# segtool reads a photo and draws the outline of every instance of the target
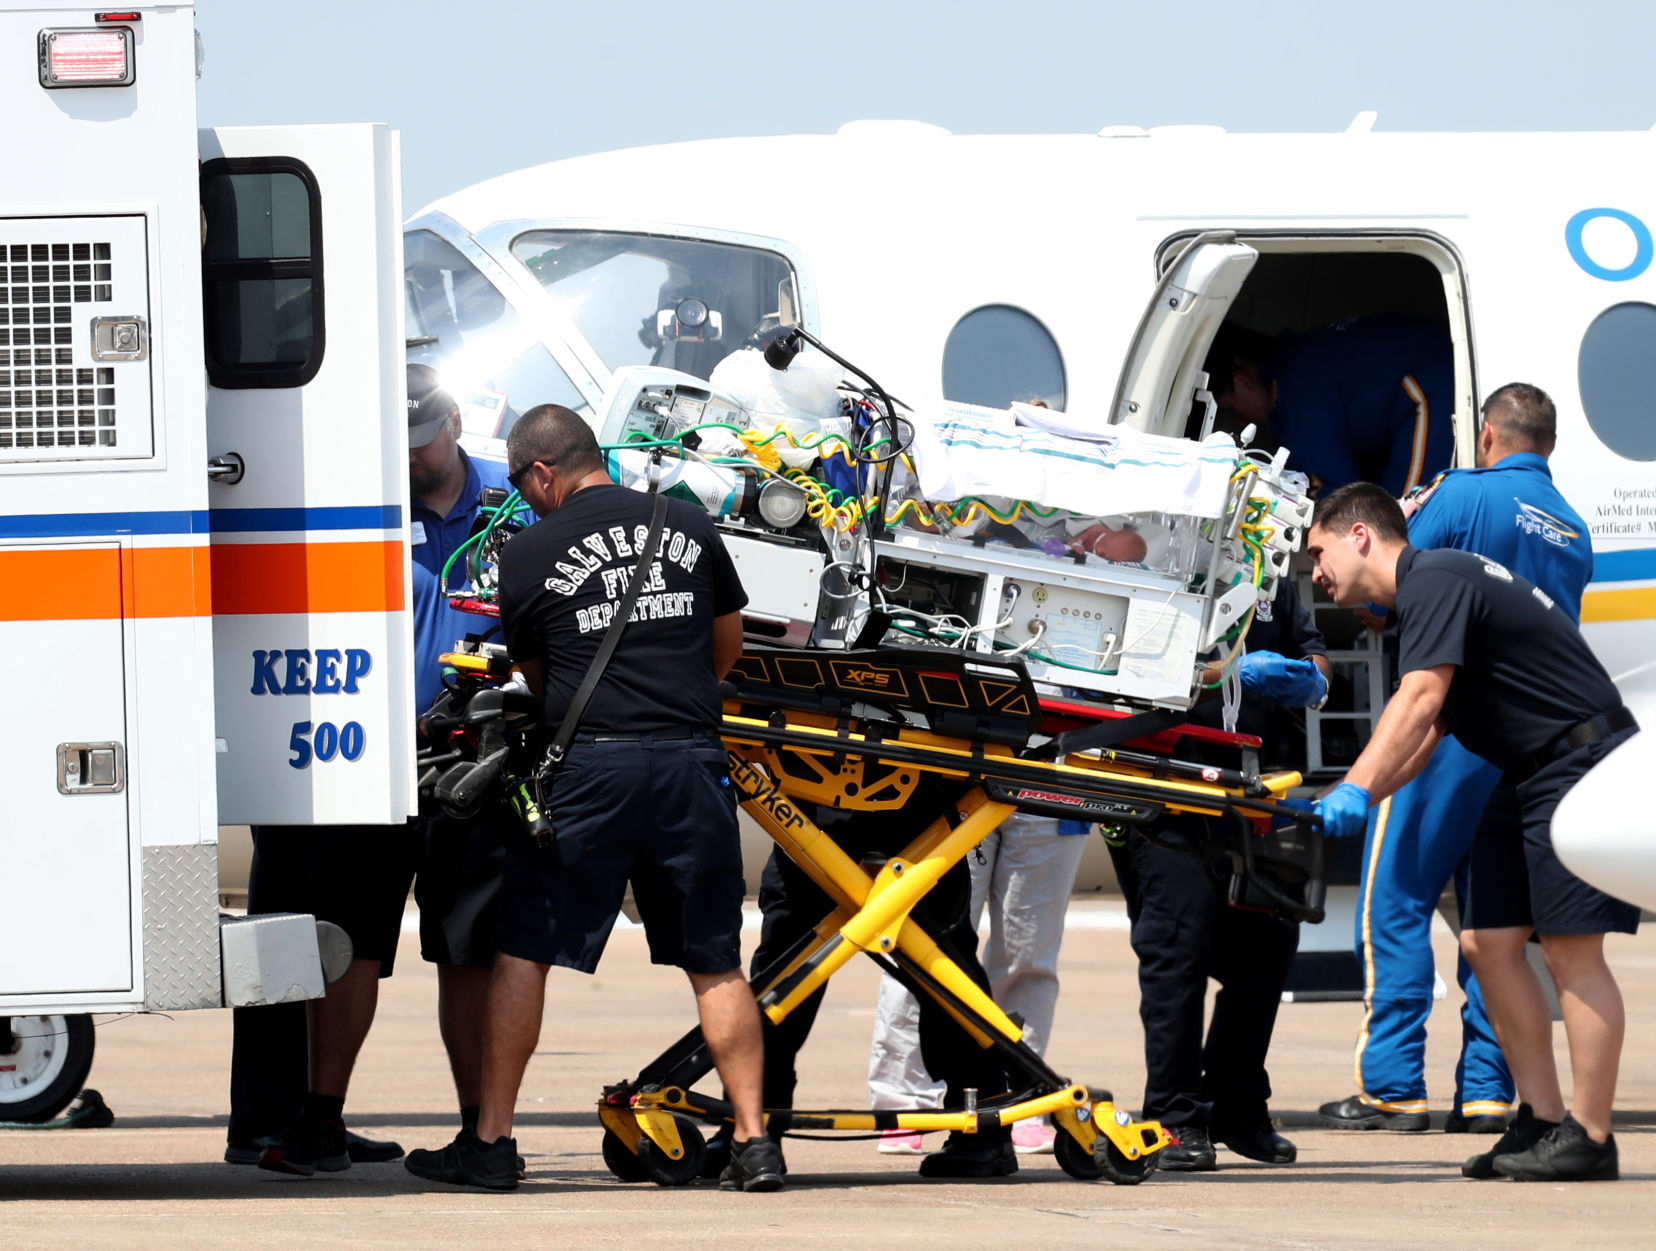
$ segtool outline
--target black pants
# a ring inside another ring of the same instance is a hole
[[[305,1002],[234,1009],[228,1141],[237,1142],[279,1135],[298,1117],[308,1086],[308,1028]],[[248,914],[311,910],[301,890],[304,849],[294,840],[264,836],[255,828],[248,891]]]
[[[1254,1124],[1266,1117],[1270,1087],[1265,1061],[1281,995],[1298,943],[1298,923],[1228,906],[1220,884],[1228,870],[1198,854],[1160,847],[1134,831],[1125,846],[1110,848],[1131,919],[1131,942],[1138,959],[1147,1074],[1142,1116],[1170,1125]],[[1205,829],[1202,818],[1182,817],[1168,821],[1181,841],[1199,842]],[[1203,1019],[1208,978],[1220,984],[1204,1046]]]
[[[1005,1075],[993,1052],[980,1048],[930,995],[911,986],[919,999],[922,1060],[931,1075],[946,1084],[945,1107],[962,1107],[966,1088],[976,1088],[985,1099],[1006,1089]],[[762,875],[759,902],[763,918],[762,936],[751,965],[754,975],[781,956],[834,909],[833,901],[779,849],[773,851]],[[941,788],[923,781],[905,809],[892,813],[853,813],[819,810],[812,815],[853,860],[894,853],[909,843],[953,798]],[[971,877],[965,859],[949,869],[910,914],[986,994],[990,985],[976,953],[976,933],[967,922]],[[773,1109],[791,1109],[797,1080],[796,1057],[808,1037],[825,993],[820,990],[800,1004],[779,1026],[764,1018],[765,1051],[764,1106]]]

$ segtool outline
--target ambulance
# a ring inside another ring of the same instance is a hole
[[[8,657],[11,712],[0,731],[5,787],[0,833],[0,1121],[51,1119],[79,1089],[92,1058],[91,1013],[175,1010],[308,999],[324,989],[323,945],[309,916],[227,921],[219,915],[217,848],[220,823],[402,822],[414,807],[409,595],[398,137],[383,125],[197,130],[195,88],[202,57],[188,5],[101,10],[47,0],[0,3],[0,111],[15,142],[0,194],[0,650]]]

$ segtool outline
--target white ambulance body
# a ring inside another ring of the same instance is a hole
[[[0,111],[19,143],[0,186],[0,650],[7,659],[9,712],[0,728],[0,1027],[0,1121],[38,1107],[37,1092],[64,1075],[50,1022],[69,1014],[201,1007],[315,995],[322,984],[313,922],[224,931],[218,914],[217,833],[220,823],[401,822],[414,807],[403,376],[397,138],[383,126],[196,130],[197,44],[190,7],[140,5],[115,14],[52,2],[0,3]]]

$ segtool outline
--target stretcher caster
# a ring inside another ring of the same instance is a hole
[[[603,1135],[601,1152],[604,1162],[614,1177],[624,1183],[640,1183],[651,1179],[650,1174],[642,1160],[628,1149],[618,1135],[606,1128]]]
[[[1154,1153],[1142,1155],[1137,1160],[1131,1160],[1105,1137],[1100,1136],[1094,1147],[1095,1165],[1103,1176],[1116,1185],[1136,1185],[1150,1177],[1157,1170],[1158,1158]]]
[[[1116,1185],[1135,1185],[1147,1179],[1158,1167],[1157,1153],[1152,1152],[1142,1154],[1136,1159],[1129,1159],[1105,1134],[1099,1134],[1091,1148],[1083,1146],[1061,1127],[1055,1137],[1054,1152],[1057,1163],[1069,1176],[1086,1181],[1105,1179]]]
[[[661,1186],[672,1187],[688,1184],[699,1176],[706,1153],[705,1141],[693,1120],[675,1114],[673,1118],[682,1146],[682,1155],[675,1160],[646,1135],[640,1139],[636,1161],[644,1170],[649,1180]]]

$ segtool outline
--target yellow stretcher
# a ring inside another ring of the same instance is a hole
[[[1135,1185],[1151,1174],[1168,1134],[1117,1109],[1110,1092],[1064,1079],[1021,1039],[1022,1030],[962,970],[910,913],[943,874],[1015,810],[1152,830],[1166,813],[1219,816],[1236,873],[1233,901],[1309,920],[1322,917],[1322,839],[1308,814],[1281,801],[1299,774],[1260,775],[1242,738],[1219,736],[1242,748],[1240,769],[1190,765],[1133,745],[1166,746],[1167,736],[1187,732],[1175,714],[1154,712],[1086,724],[1088,709],[1039,697],[1022,666],[970,653],[916,647],[860,652],[749,648],[729,677],[722,732],[741,806],[836,905],[801,945],[753,980],[761,1011],[778,1024],[858,953],[869,955],[939,1002],[978,1046],[995,1052],[1013,1087],[949,1111],[765,1111],[771,1131],[956,1131],[970,1134],[1048,1114],[1054,1123],[1056,1160],[1070,1176]],[[691,1088],[714,1069],[699,1029],[693,1029],[630,1080],[606,1088],[599,1102],[605,1162],[618,1179],[678,1186],[701,1174],[706,1147],[696,1122],[718,1125],[731,1120],[730,1104]],[[848,854],[810,818],[810,804],[857,811],[899,810],[928,773],[960,782],[956,821],[937,818],[872,873]],[[444,661],[477,684],[491,666],[479,657],[456,655]]]
[[[957,1111],[766,1111],[773,1131],[980,1131],[1047,1114],[1055,1124],[1057,1163],[1074,1177],[1133,1184],[1149,1176],[1168,1137],[1158,1124],[1133,1121],[1105,1091],[1063,1079],[1021,1040],[1021,1030],[911,918],[912,909],[949,869],[1015,810],[1151,827],[1166,812],[1288,821],[1269,833],[1237,820],[1238,869],[1288,911],[1308,915],[1321,911],[1320,838],[1301,813],[1278,802],[1300,775],[1202,769],[1119,745],[1168,731],[1171,715],[1107,722],[1089,735],[1100,747],[1083,752],[1090,731],[1038,742],[1051,718],[1020,666],[930,648],[860,653],[751,649],[738,664],[724,711],[723,734],[742,807],[837,905],[802,947],[754,981],[761,1010],[778,1024],[859,952],[884,961],[942,1004],[978,1046],[995,1049],[1015,1088]],[[729,1105],[690,1089],[712,1066],[698,1032],[693,1030],[631,1081],[607,1089],[600,1104],[606,1161],[619,1178],[677,1184],[698,1175],[702,1145],[694,1120],[717,1124],[729,1118]],[[924,773],[959,780],[958,822],[938,818],[871,875],[813,822],[806,805],[862,810],[900,809]]]

